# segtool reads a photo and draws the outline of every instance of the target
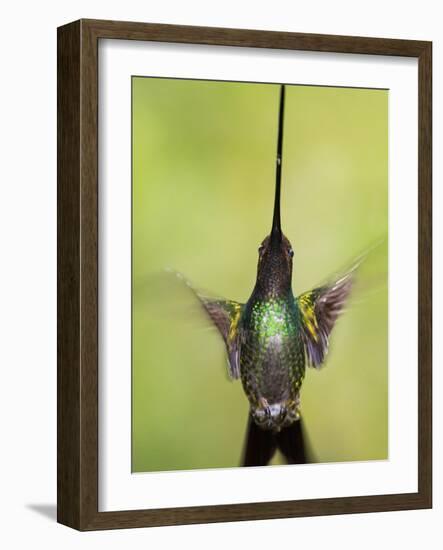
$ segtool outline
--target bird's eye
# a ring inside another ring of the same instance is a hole
[[[292,258],[294,256],[294,252],[292,248],[291,247],[288,251],[289,256]]]

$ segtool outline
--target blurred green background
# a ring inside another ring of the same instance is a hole
[[[190,296],[172,276],[158,275],[168,266],[185,274],[196,287],[245,303],[255,283],[258,245],[270,230],[274,189],[279,85],[133,77],[132,83],[133,119],[133,393],[132,471],[149,471],[239,466],[249,405],[239,382],[228,381],[223,343],[215,331],[206,329],[206,318]],[[286,97],[282,187],[282,225],[295,250],[293,285],[294,294],[308,290],[342,267],[388,231],[388,91],[287,85]],[[308,369],[301,394],[302,410],[311,445],[317,462],[386,459],[388,454],[387,273],[387,247],[369,255],[348,310],[334,328],[326,366],[319,371]]]

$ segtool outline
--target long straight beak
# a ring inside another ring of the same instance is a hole
[[[278,132],[276,167],[276,178],[275,193],[273,217],[271,233],[271,241],[281,241],[282,236],[280,208],[281,182],[282,158],[284,115],[285,87],[282,84],[280,91],[279,121]]]

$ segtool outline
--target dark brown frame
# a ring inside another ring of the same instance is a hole
[[[428,508],[432,506],[432,247],[432,148],[432,42],[308,34],[91,20],[80,20],[58,28],[58,463],[58,522],[80,530],[106,529],[352,513]],[[419,213],[419,291],[418,414],[419,426],[418,449],[418,493],[290,501],[109,512],[98,512],[98,189],[97,182],[98,168],[98,40],[103,38],[278,49],[416,57],[419,65],[419,165],[418,169]]]

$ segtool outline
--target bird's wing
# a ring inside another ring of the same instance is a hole
[[[211,299],[196,292],[196,294],[203,306],[209,317],[220,333],[225,343],[227,351],[229,364],[229,374],[234,379],[240,378],[240,336],[239,323],[241,315],[243,309],[243,305],[234,301],[215,299]]]
[[[239,323],[244,305],[235,301],[209,297],[198,290],[179,272],[168,270],[173,273],[189,287],[200,302],[208,316],[222,337],[225,343],[228,357],[229,374],[231,378],[236,379],[240,378],[240,354],[241,332],[239,329]]]
[[[342,276],[326,284],[300,295],[297,299],[302,319],[302,334],[308,365],[317,368],[321,366],[328,351],[330,334],[337,319],[343,310],[352,288],[355,278],[355,273],[359,264],[354,266]]]

